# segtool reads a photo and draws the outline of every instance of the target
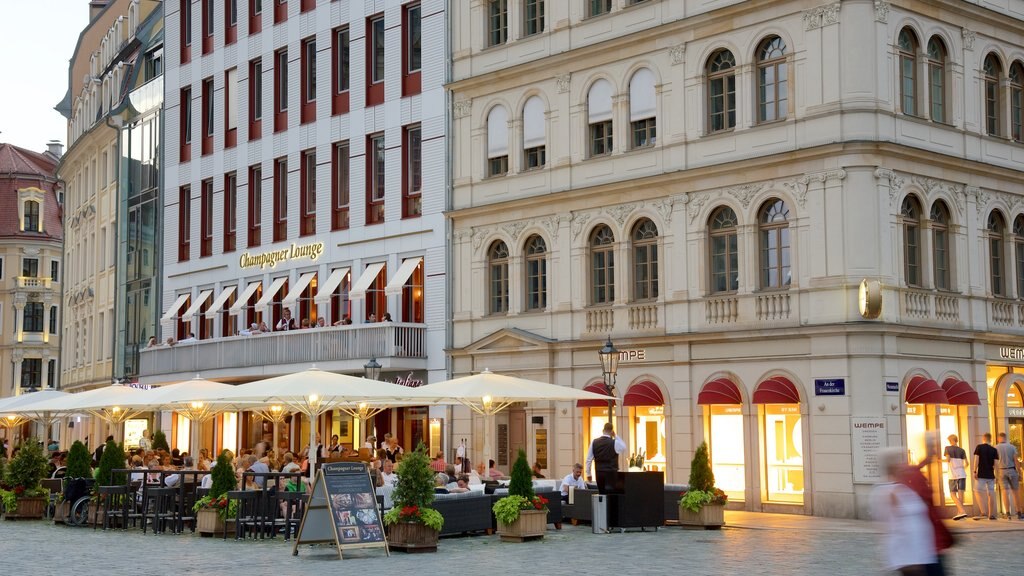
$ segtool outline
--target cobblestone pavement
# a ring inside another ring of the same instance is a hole
[[[382,569],[390,573],[460,574],[464,573],[553,575],[574,574],[785,575],[859,576],[881,574],[879,536],[866,529],[857,531],[761,529],[728,528],[718,531],[695,531],[667,526],[656,532],[635,532],[594,535],[589,527],[565,525],[561,531],[549,530],[544,540],[521,544],[501,543],[496,535],[442,539],[438,553],[422,555],[395,553],[388,559],[381,549],[348,551],[340,562],[330,548],[302,546],[297,557],[291,555],[291,543],[280,540],[241,541],[201,538],[196,535],[143,535],[140,530],[109,531],[57,526],[40,522],[0,522],[0,574],[18,575],[115,574],[145,575],[222,574],[233,572],[243,576],[339,573],[366,573]],[[1024,531],[962,534],[952,556],[953,575],[1016,576],[1024,575]]]

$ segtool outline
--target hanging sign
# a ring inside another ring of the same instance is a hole
[[[335,543],[340,559],[344,549],[383,547],[389,556],[382,518],[379,513],[374,489],[366,465],[361,462],[334,462],[323,464],[317,473],[311,494],[294,542],[292,553],[297,556],[300,544]]]

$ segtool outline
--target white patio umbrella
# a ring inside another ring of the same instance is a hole
[[[128,401],[129,405],[156,410],[172,410],[187,417],[190,421],[190,441],[189,452],[195,460],[198,456],[200,425],[222,411],[231,410],[231,406],[223,403],[213,404],[195,399],[211,394],[215,395],[235,388],[235,386],[203,379],[198,376],[192,379],[160,386],[145,391]]]
[[[145,406],[133,406],[133,400],[135,396],[144,393],[139,389],[118,384],[113,385],[38,402],[24,406],[26,410],[31,409],[38,412],[51,412],[63,415],[85,412],[97,417],[116,427],[141,412]]]
[[[47,410],[37,410],[32,407],[46,401],[65,397],[70,394],[56,390],[40,390],[0,400],[0,417],[6,422],[15,422],[20,419],[22,423],[27,419],[36,421],[44,425],[49,432],[53,424],[63,415]]]
[[[235,386],[230,390],[197,396],[195,400],[213,403],[257,402],[269,405],[282,405],[293,411],[304,415],[310,419],[309,456],[311,481],[314,477],[317,447],[317,420],[320,415],[337,407],[351,414],[352,409],[358,411],[358,402],[376,406],[384,406],[393,401],[399,402],[424,396],[422,389],[412,388],[386,382],[365,379],[361,377],[329,372],[312,367],[306,370]]]
[[[461,403],[485,418],[483,462],[486,470],[489,457],[492,453],[490,442],[490,432],[494,414],[517,402],[597,400],[608,402],[609,396],[570,387],[497,374],[486,369],[480,373],[426,385],[418,389],[424,395],[439,403],[448,401]]]

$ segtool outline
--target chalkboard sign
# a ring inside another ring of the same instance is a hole
[[[341,558],[343,548],[357,548],[383,546],[387,552],[387,546],[383,523],[378,508],[374,489],[366,465],[361,462],[336,462],[323,464],[317,474],[311,496],[298,531],[293,548],[293,554],[297,556],[299,544],[324,543],[334,542]]]

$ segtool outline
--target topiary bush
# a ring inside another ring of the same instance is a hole
[[[113,469],[123,469],[126,465],[125,453],[123,448],[123,444],[118,444],[111,440],[105,446],[96,475],[95,487],[104,486],[109,486],[125,484],[126,480],[125,472],[113,473]]]
[[[151,446],[151,450],[155,451],[159,450],[170,451],[169,445],[165,433],[161,430],[156,430],[153,435],[152,440]]]
[[[691,470],[689,478],[689,490],[698,490],[706,492],[711,492],[714,487],[715,479],[710,465],[707,446],[706,442],[702,442],[696,451],[691,463]]]
[[[392,498],[397,508],[408,507],[428,508],[434,499],[434,478],[435,474],[429,465],[429,458],[426,453],[426,448],[421,441],[413,452],[405,454],[397,470],[398,481],[392,493]]]
[[[237,480],[233,468],[232,463],[227,451],[225,449],[218,457],[215,466],[211,469],[212,481],[209,496],[214,498],[219,497],[225,494],[229,491],[235,490],[237,486]]]
[[[532,485],[532,472],[524,450],[520,449],[516,460],[510,474],[510,481],[508,491],[510,496],[520,496],[532,501],[535,495]]]
[[[92,472],[91,467],[91,455],[87,447],[81,441],[75,441],[71,447],[66,462],[65,478],[86,478],[91,477]]]
[[[28,439],[22,446],[17,455],[8,462],[5,479],[8,485],[15,489],[21,488],[26,492],[37,491],[40,487],[41,479],[45,477],[47,472],[48,462],[41,445],[36,439]]]

